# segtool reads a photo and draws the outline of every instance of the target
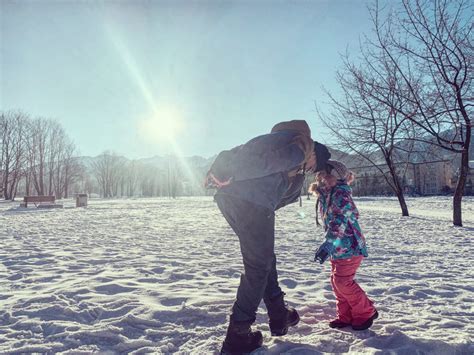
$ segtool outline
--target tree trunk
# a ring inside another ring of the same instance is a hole
[[[33,179],[34,188],[36,192],[37,195],[41,195],[42,194],[41,191],[40,184],[38,180],[38,175],[36,171],[36,167],[33,167],[32,173]]]
[[[9,173],[8,164],[7,166],[4,173],[4,184],[3,188],[4,198],[5,200],[9,200],[10,198],[9,199],[8,187]]]
[[[397,196],[402,212],[402,216],[409,216],[408,208],[405,201],[403,188],[400,183],[400,178],[399,180],[398,175],[394,175],[393,178],[395,185],[395,192]]]
[[[408,207],[407,207],[403,192],[401,191],[397,191],[396,193],[402,212],[402,216],[409,216]]]
[[[16,170],[13,174],[10,184],[9,197],[9,199],[13,201],[15,199],[16,193],[16,187],[18,184],[19,179],[18,174],[18,170]]]
[[[53,176],[52,169],[50,166],[49,169],[50,171],[48,175],[49,175],[49,180],[48,191],[48,195],[51,196],[53,195]]]
[[[462,226],[462,199],[463,195],[469,168],[469,157],[468,150],[464,149],[461,155],[461,165],[460,174],[457,183],[453,198],[453,224],[456,226]]]
[[[25,179],[25,193],[28,197],[30,195],[31,177],[30,172],[27,172]]]
[[[402,216],[409,216],[408,208],[405,201],[403,187],[401,184],[395,167],[390,156],[386,155],[385,157],[393,182],[393,186],[391,186],[392,191],[394,191],[398,199],[402,212]]]
[[[68,167],[66,166],[64,174],[65,174],[64,181],[63,189],[64,193],[64,198],[67,199],[68,197],[68,190],[70,182],[69,171]]]
[[[39,195],[44,195],[44,179],[43,173],[44,175],[44,169],[43,162],[41,159],[40,163],[39,172],[39,192],[38,190]]]
[[[17,194],[19,182],[19,179],[16,183],[15,187],[14,188],[12,200],[13,202],[15,199]]]

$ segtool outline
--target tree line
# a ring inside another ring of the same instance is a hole
[[[32,194],[43,195],[55,195],[59,197],[68,197],[70,187],[77,178],[80,171],[75,159],[76,147],[73,141],[69,138],[60,124],[54,120],[43,118],[31,118],[23,112],[0,112],[0,193],[6,200],[13,200],[17,194],[20,187],[28,195]]]
[[[152,164],[147,164],[137,160],[129,160],[110,151],[106,151],[101,154],[92,161],[89,167],[89,173],[85,176],[93,176],[96,186],[90,183],[90,186],[84,186],[82,190],[91,191],[96,191],[103,197],[107,198],[118,197],[132,197],[136,196],[151,197],[157,197],[162,196],[174,198],[185,195],[204,195],[205,191],[201,183],[203,181],[207,166],[189,166],[189,163],[183,162],[182,159],[172,156],[164,158],[165,162],[159,166]],[[184,170],[190,171],[190,174],[185,174]]]
[[[130,160],[111,151],[106,151],[94,158],[80,157],[75,144],[58,121],[46,118],[32,118],[26,113],[19,111],[0,112],[0,196],[7,200],[14,200],[16,196],[31,195],[54,195],[58,199],[70,197],[72,193],[85,193],[106,198],[143,196],[148,197],[166,196],[174,198],[183,195],[203,195],[204,191],[200,183],[204,178],[206,167],[196,166],[188,167],[191,177],[183,178],[183,167],[178,158],[169,156],[165,168],[143,163],[137,160]]]

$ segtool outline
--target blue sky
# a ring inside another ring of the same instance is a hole
[[[276,122],[291,119],[306,119],[312,128],[313,138],[325,142],[331,141],[316,120],[313,101],[325,101],[321,86],[334,90],[335,71],[341,64],[339,56],[347,48],[357,50],[359,35],[370,31],[366,1],[139,1],[5,1],[0,1],[0,76],[0,110],[20,109],[34,117],[39,116],[59,120],[84,155],[96,155],[107,149],[132,158],[174,153],[209,156],[244,142],[254,136],[268,132]]]

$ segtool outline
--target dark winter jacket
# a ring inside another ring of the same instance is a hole
[[[270,209],[273,211],[297,200],[300,195],[304,180],[303,167],[305,155],[302,149],[294,140],[302,133],[292,130],[285,130],[259,136],[242,145],[220,153],[217,157],[210,171],[218,178],[224,181],[231,177],[232,183],[219,189],[216,194],[225,194],[234,196]]]

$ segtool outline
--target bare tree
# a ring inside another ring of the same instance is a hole
[[[183,174],[182,169],[179,165],[179,159],[176,157],[168,156],[168,189],[169,197],[175,199],[180,193],[180,183],[182,180],[182,176]]]
[[[137,188],[137,186],[139,178],[139,164],[134,160],[133,160],[127,164],[125,180],[125,184],[124,191],[125,189],[125,194],[130,197],[135,196]]]
[[[442,0],[438,1],[416,0],[403,0],[401,9],[385,13],[386,9],[379,7],[378,0],[370,11],[375,29],[376,40],[366,42],[371,49],[375,49],[371,53],[372,64],[383,60],[390,62],[397,74],[397,80],[402,81],[404,90],[400,90],[395,93],[403,100],[407,100],[408,104],[395,108],[398,112],[424,132],[429,138],[416,138],[426,143],[434,144],[444,149],[461,155],[460,171],[453,199],[453,224],[462,226],[462,214],[461,203],[469,167],[469,153],[472,131],[472,120],[474,101],[473,85],[474,67],[474,49],[472,41],[473,19],[473,3],[467,0]],[[388,84],[380,83],[380,86],[372,86],[371,96],[383,104],[388,105],[386,95]]]
[[[101,190],[103,197],[108,198],[117,196],[117,188],[119,180],[120,174],[121,158],[114,153],[106,151],[99,156],[93,163],[93,169],[95,177],[97,180]]]
[[[140,170],[139,187],[141,191],[141,195],[146,197],[150,197],[157,196],[158,191],[157,180],[158,171],[157,168],[149,166],[142,166]]]
[[[27,151],[27,167],[25,175],[25,185],[26,193],[29,195],[33,187],[37,195],[56,195],[57,198],[68,197],[68,190],[74,180],[78,176],[81,166],[74,157],[76,150],[75,144],[69,138],[60,123],[50,119],[38,118],[29,121],[26,143]]]
[[[50,125],[48,133],[46,147],[47,157],[46,167],[47,171],[46,174],[48,187],[47,190],[48,195],[54,195],[56,191],[57,198],[59,198],[58,193],[59,193],[59,183],[61,167],[61,156],[63,152],[64,148],[65,133],[62,127],[56,122],[50,120],[49,125]]]
[[[408,147],[400,144],[415,135],[413,126],[405,116],[399,113],[399,109],[407,104],[407,100],[400,97],[396,92],[404,90],[403,83],[397,77],[397,73],[389,62],[380,60],[376,63],[371,63],[371,55],[365,52],[361,45],[362,57],[358,66],[350,61],[347,54],[344,59],[344,67],[337,72],[336,78],[342,93],[342,97],[338,98],[326,91],[332,105],[332,113],[324,114],[316,107],[319,118],[331,131],[337,139],[341,148],[357,154],[378,170],[398,199],[403,216],[408,216],[409,212],[404,195],[404,187],[400,178],[406,173],[408,159],[398,160],[396,153],[397,149],[407,150],[409,157],[414,145]],[[387,85],[387,89],[384,93],[385,100],[383,104],[373,97],[373,88]]]
[[[57,179],[58,183],[58,195],[63,197],[68,198],[71,186],[81,177],[84,170],[84,165],[74,156],[77,152],[76,146],[73,142],[68,139],[65,144],[62,154],[60,167],[58,170],[58,175]]]
[[[46,176],[49,148],[49,139],[52,126],[52,121],[44,118],[38,118],[31,121],[29,125],[29,136],[27,140],[28,162],[28,169],[30,173],[33,186],[38,195],[45,195],[47,191],[46,184],[47,180]]]
[[[25,172],[24,165],[26,156],[25,147],[27,120],[27,116],[21,112],[9,112],[0,114],[0,155],[1,191],[4,198],[13,200],[16,195],[18,185]]]
[[[82,164],[78,158],[73,159],[79,167],[77,175],[77,178],[73,180],[72,186],[78,191],[82,193],[86,193],[90,196],[99,190],[94,180],[98,180],[96,178],[92,177],[90,173],[87,171],[86,167]]]
[[[115,173],[113,179],[111,180],[112,192],[112,196],[115,197],[123,196],[124,193],[125,177],[126,172],[125,161],[119,157],[118,158],[119,161],[123,161],[123,163],[118,163],[115,167]]]

